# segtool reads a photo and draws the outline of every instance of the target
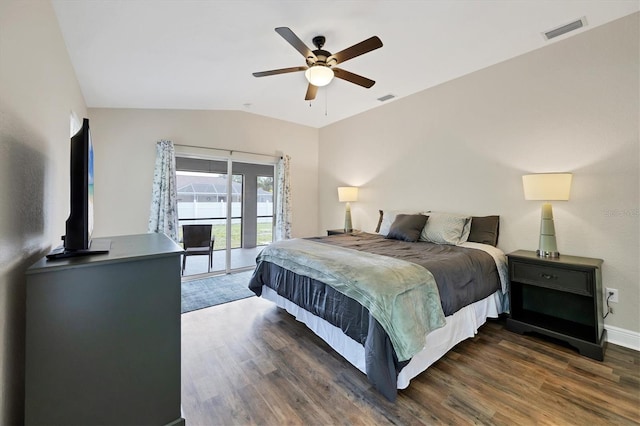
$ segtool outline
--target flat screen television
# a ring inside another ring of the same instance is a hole
[[[110,245],[110,240],[101,240],[97,245],[92,241],[94,212],[93,208],[94,188],[94,168],[93,149],[89,123],[89,119],[84,118],[81,129],[70,139],[70,213],[66,223],[65,235],[62,237],[63,245],[52,251],[47,257],[53,259],[92,254],[105,253],[109,251]]]
[[[93,210],[94,174],[93,149],[89,125],[89,120],[85,118],[81,128],[71,139],[70,174],[70,215],[66,222],[66,232],[63,238],[64,242],[63,246],[66,251],[79,250],[86,250],[90,248],[93,229]]]

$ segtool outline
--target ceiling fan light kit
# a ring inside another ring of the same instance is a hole
[[[305,76],[309,83],[315,86],[320,87],[325,86],[331,82],[334,76],[334,73],[332,69],[326,66],[320,65],[314,65],[305,70]]]
[[[307,66],[292,67],[253,73],[254,77],[260,77],[300,71],[305,71],[305,76],[309,83],[306,94],[305,100],[311,100],[315,99],[318,87],[326,86],[336,77],[367,88],[373,87],[375,81],[333,66],[381,47],[383,42],[376,36],[372,37],[334,54],[322,49],[325,42],[325,36],[317,36],[313,38],[313,44],[318,48],[312,52],[289,27],[279,27],[274,30],[304,56]]]

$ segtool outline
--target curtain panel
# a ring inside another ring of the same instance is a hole
[[[178,243],[178,219],[177,198],[176,167],[175,152],[173,142],[165,140],[159,140],[156,145],[156,157],[152,190],[152,196],[149,221],[148,224],[148,232],[163,233]]]
[[[276,223],[275,230],[274,241],[277,241],[291,238],[291,194],[290,171],[290,156],[284,154],[278,162],[276,171],[277,173],[277,189]]]

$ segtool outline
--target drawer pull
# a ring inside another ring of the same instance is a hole
[[[540,276],[546,280],[557,279],[557,277],[556,276],[544,273],[541,273]]]

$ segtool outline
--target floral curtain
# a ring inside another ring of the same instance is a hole
[[[277,195],[276,218],[276,222],[274,240],[277,241],[291,238],[291,206],[290,165],[290,156],[284,154],[278,162],[277,167],[277,181],[276,186]]]
[[[148,227],[148,232],[163,233],[178,243],[178,221],[177,200],[176,167],[175,152],[173,142],[165,140],[159,140],[156,145],[156,158],[153,183],[152,197]]]

